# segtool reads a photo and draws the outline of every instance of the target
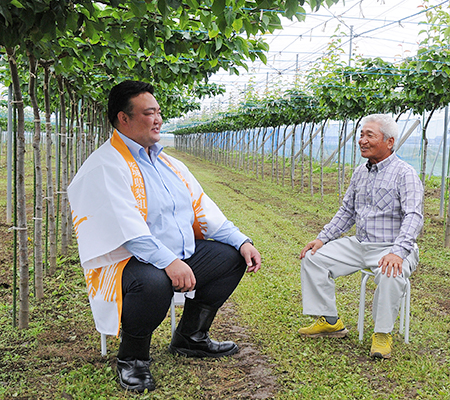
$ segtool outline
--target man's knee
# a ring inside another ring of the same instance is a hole
[[[240,252],[233,247],[229,245],[221,243],[217,243],[220,247],[217,254],[217,261],[221,260],[224,263],[228,263],[232,268],[233,266],[237,269],[241,269],[246,267],[246,263],[244,257],[240,253]]]
[[[386,272],[384,274],[380,272],[376,283],[380,288],[391,288],[396,287],[402,290],[405,288],[406,284],[406,278],[403,274],[397,275],[395,278],[392,274],[388,277]]]
[[[316,253],[314,254],[313,255],[311,251],[308,251],[305,255],[301,262],[301,268],[306,271],[311,269],[318,265],[320,265],[320,255]]]
[[[122,284],[124,293],[141,293],[150,297],[157,293],[160,295],[167,292],[167,296],[171,296],[173,291],[171,282],[165,271],[157,268],[150,264],[146,264],[139,261],[133,257],[124,269],[122,280]]]

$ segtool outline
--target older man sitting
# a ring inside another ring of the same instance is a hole
[[[362,269],[370,268],[375,275],[376,290],[373,302],[374,333],[372,337],[371,357],[390,358],[391,354],[392,340],[391,332],[398,314],[401,299],[406,287],[406,280],[416,268],[419,260],[416,239],[423,225],[422,207],[423,201],[423,187],[415,170],[395,154],[394,149],[398,135],[397,123],[389,115],[375,114],[363,118],[359,143],[361,156],[369,160],[355,170],[341,207],[332,219],[323,229],[316,238],[304,247],[300,256],[302,260],[301,275],[304,314],[320,316],[313,325],[299,329],[301,335],[309,337],[345,337],[348,332],[338,315],[335,294],[335,279],[340,276],[351,274]],[[356,235],[340,237],[354,225],[356,223]]]

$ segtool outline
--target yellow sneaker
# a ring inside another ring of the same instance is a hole
[[[340,318],[337,320],[336,324],[332,325],[328,323],[324,317],[322,316],[313,324],[307,327],[301,328],[298,333],[307,337],[334,337],[341,338],[346,336],[348,332]]]
[[[372,343],[370,355],[371,357],[382,358],[387,359],[391,357],[391,349],[393,341],[391,334],[387,333],[374,333],[372,336]]]

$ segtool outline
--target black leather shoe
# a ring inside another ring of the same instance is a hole
[[[182,317],[169,346],[169,351],[173,354],[179,354],[188,357],[221,357],[235,354],[238,350],[238,346],[232,341],[217,342],[210,339],[208,331],[214,319],[218,309],[204,304],[199,303],[194,299],[186,298]]]
[[[218,342],[211,340],[208,333],[199,334],[199,333],[190,337],[187,337],[176,331],[169,347],[169,351],[173,354],[177,354],[188,357],[221,357],[235,354],[238,350],[238,345],[231,341]]]
[[[131,391],[144,392],[146,388],[149,392],[155,390],[155,384],[152,376],[149,370],[150,361],[140,360],[134,360],[126,361],[117,359],[117,369],[120,385],[125,389]]]

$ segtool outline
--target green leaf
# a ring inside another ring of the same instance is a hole
[[[164,44],[164,49],[166,54],[169,55],[176,55],[176,48],[175,44],[171,41],[166,41]]]
[[[285,11],[285,16],[290,19],[296,14],[298,7],[298,0],[286,0]]]
[[[226,29],[228,25],[226,20],[223,14],[222,15],[218,17],[216,23],[217,21],[217,26],[218,26],[221,32],[225,32]]]
[[[11,0],[10,3],[12,6],[23,9],[24,8],[26,8],[17,0]]]
[[[146,4],[144,1],[138,0],[132,0],[129,4],[131,10],[134,15],[138,17],[141,17],[146,14],[147,10]]]
[[[244,27],[247,34],[247,36],[251,36],[255,34],[256,34],[258,29],[256,24],[252,24],[251,22],[246,19],[243,22]]]
[[[212,5],[211,8],[213,12],[216,16],[220,16],[223,15],[225,8],[226,4],[226,0],[214,0]]]
[[[78,29],[78,24],[77,26],[78,19],[78,15],[75,13],[69,13],[67,17],[66,22],[68,30],[69,30],[75,33]]]
[[[168,5],[172,8],[176,10],[181,6],[181,1],[179,0],[167,0]]]
[[[211,39],[216,37],[217,35],[218,37],[219,32],[220,32],[218,28],[217,27],[216,25],[214,28],[209,30],[208,33],[209,38]]]
[[[180,23],[179,21],[180,29],[185,29],[188,27],[189,21],[189,17],[188,13],[184,10],[182,10],[180,17]]]
[[[234,19],[233,23],[232,24],[233,29],[237,32],[240,32],[243,26],[243,19],[241,18],[237,18],[239,19]]]
[[[257,54],[261,61],[265,64],[267,64],[267,58],[265,54],[266,53],[260,52],[257,53]]]
[[[136,61],[135,59],[127,58],[126,61],[129,68],[132,69],[135,67]]]
[[[161,14],[163,19],[166,19],[169,13],[168,5],[167,4],[165,0],[158,0],[158,10],[159,10]]]
[[[306,12],[304,8],[302,7],[298,7],[297,11],[295,15],[295,16],[299,22],[301,22],[305,21],[306,17]]]
[[[219,36],[218,35],[215,39],[215,47],[216,51],[219,51],[222,46],[223,41],[221,37]]]
[[[450,27],[448,27],[444,30],[444,34],[447,39],[450,35]]]

